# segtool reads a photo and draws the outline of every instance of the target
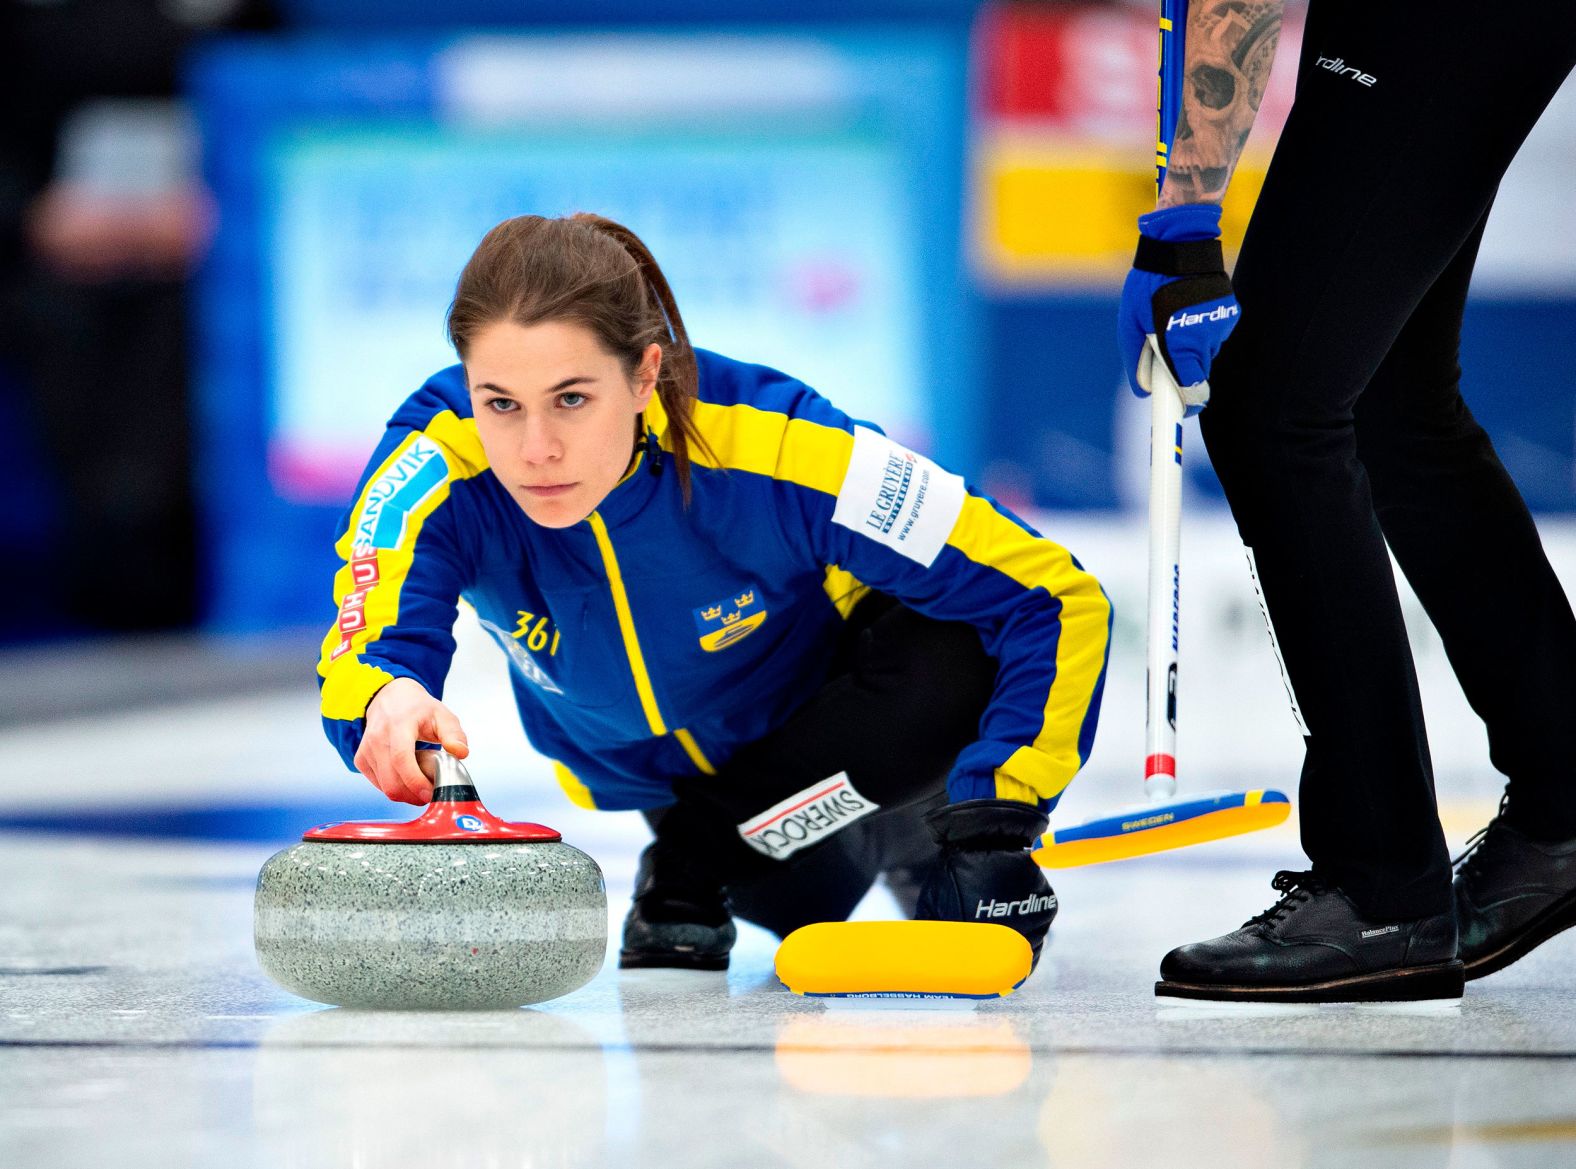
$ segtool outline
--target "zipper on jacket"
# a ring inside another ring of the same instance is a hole
[[[652,735],[663,736],[669,733],[658,706],[635,628],[632,611],[617,559],[606,524],[598,512],[591,512],[588,519],[606,570],[621,634],[638,695]],[[671,732],[695,765],[705,774],[716,773],[689,731],[681,728]]]

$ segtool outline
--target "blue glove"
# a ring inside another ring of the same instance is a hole
[[[1119,316],[1119,342],[1124,368],[1135,395],[1149,396],[1152,354],[1146,343],[1146,334],[1154,334],[1191,417],[1209,400],[1208,378],[1211,362],[1239,318],[1240,311],[1224,268],[1219,235],[1220,206],[1196,202],[1158,210],[1139,217],[1140,237],[1133,268],[1124,285]]]

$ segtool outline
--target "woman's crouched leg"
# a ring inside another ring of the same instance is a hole
[[[691,966],[699,942],[709,943],[708,954],[732,945],[731,926],[718,925],[719,906],[780,936],[811,922],[844,920],[883,873],[905,915],[910,913],[938,850],[922,817],[946,802],[945,781],[959,752],[979,737],[979,723],[993,690],[996,668],[970,625],[932,620],[874,593],[853,612],[832,674],[819,692],[778,728],[736,753],[718,775],[678,783],[679,804],[648,814],[658,838],[642,857],[641,883],[626,929],[626,956],[632,939],[643,944],[637,964]],[[665,936],[674,942],[673,961],[665,963],[652,950]]]

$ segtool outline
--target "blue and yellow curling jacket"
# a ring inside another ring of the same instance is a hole
[[[663,474],[665,417],[655,397],[644,415],[647,438],[635,465],[592,515],[568,529],[534,525],[487,467],[461,366],[440,371],[399,408],[372,459],[336,547],[344,563],[335,578],[338,618],[324,642],[319,671],[324,726],[348,765],[355,756],[371,697],[394,677],[411,677],[439,698],[454,649],[452,629],[462,597],[508,656],[520,715],[532,746],[559,763],[558,777],[576,803],[603,809],[638,809],[671,803],[671,779],[716,771],[737,749],[778,725],[824,683],[841,622],[869,587],[934,618],[971,622],[1000,667],[977,741],[962,752],[947,783],[952,800],[1005,797],[1051,805],[1084,762],[1092,744],[1106,668],[1112,608],[1098,583],[1068,553],[939,466],[843,414],[808,387],[776,371],[699,350],[699,399],[693,417],[716,458],[692,446],[692,501],[686,510],[676,474]]]

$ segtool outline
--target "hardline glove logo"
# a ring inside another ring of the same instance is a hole
[[[1056,896],[1052,893],[1031,895],[1016,901],[980,900],[976,906],[975,918],[998,918],[1033,914],[1054,911],[1058,904]]]
[[[1208,312],[1180,312],[1171,316],[1168,320],[1166,329],[1169,334],[1172,328],[1193,326],[1203,323],[1215,323],[1240,316],[1239,306],[1235,303],[1219,304]]]

